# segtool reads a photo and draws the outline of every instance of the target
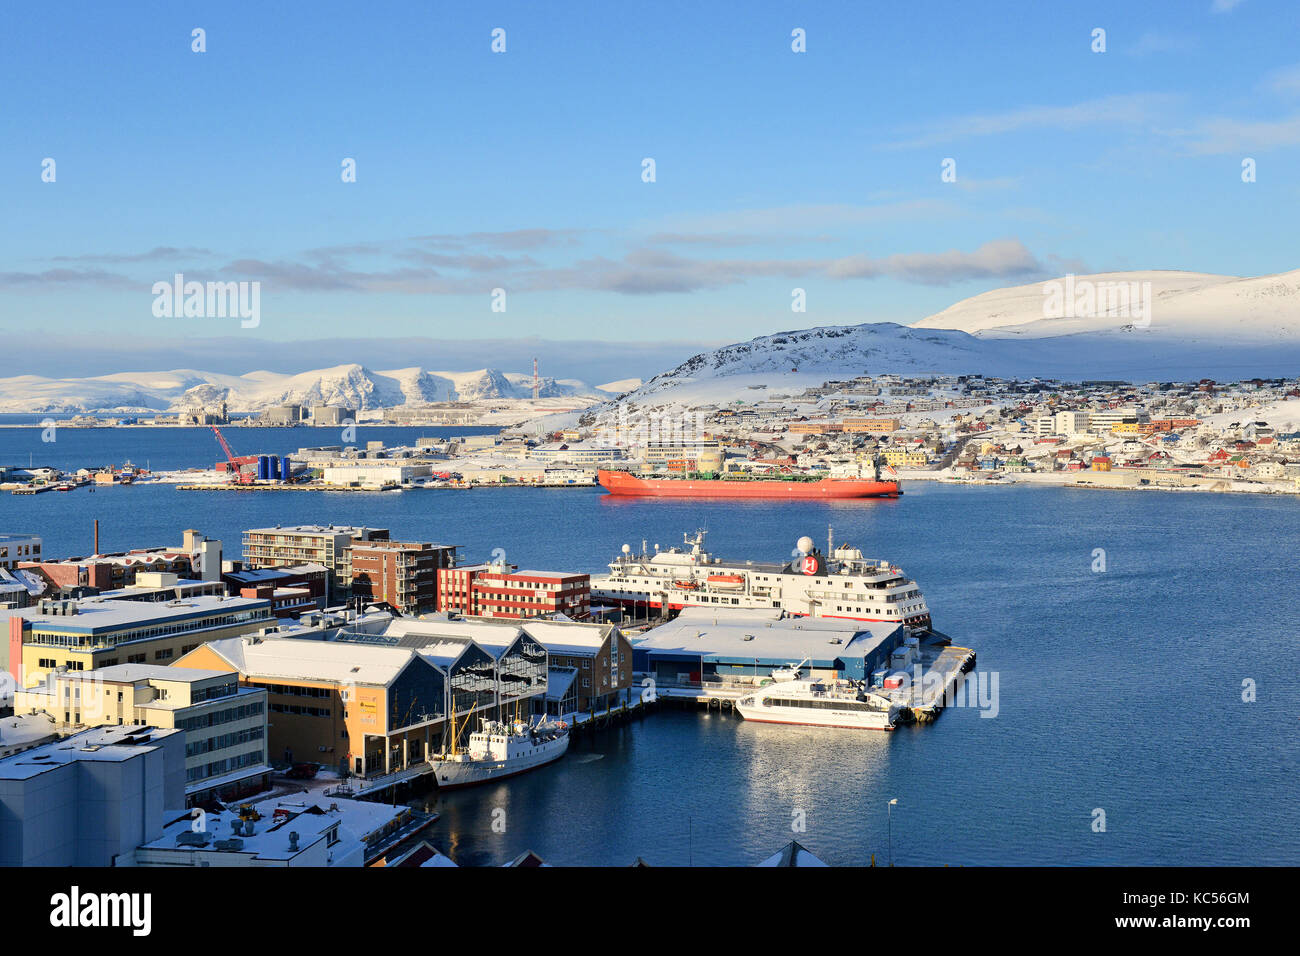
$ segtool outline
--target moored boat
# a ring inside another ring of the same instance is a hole
[[[910,712],[906,707],[870,691],[860,682],[836,679],[797,679],[776,681],[737,701],[736,710],[746,720],[756,722],[891,731],[906,720]]]
[[[867,559],[860,550],[845,543],[835,546],[831,530],[825,553],[815,548],[812,539],[806,536],[797,541],[792,560],[781,563],[722,560],[704,548],[705,531],[684,536],[684,546],[650,552],[643,542],[640,554],[625,544],[620,555],[608,565],[610,573],[591,577],[592,598],[632,613],[643,611],[671,614],[687,607],[716,607],[783,610],[786,614],[885,622],[924,632],[931,628],[930,611],[918,585],[891,561]]]
[[[611,495],[690,498],[703,497],[748,498],[833,499],[858,498],[896,498],[902,494],[898,481],[861,478],[822,477],[803,475],[791,475],[775,478],[733,476],[639,477],[628,472],[600,469],[597,476],[600,483]]]
[[[430,759],[439,789],[452,789],[502,780],[545,765],[559,759],[567,750],[569,743],[569,729],[566,723],[545,719],[537,724],[521,721],[511,723],[483,720],[479,731],[471,735],[467,749],[437,756]]]

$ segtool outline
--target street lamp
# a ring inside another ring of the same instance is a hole
[[[892,848],[892,807],[898,803],[897,798],[893,798],[888,803],[888,812],[889,816],[888,823],[889,845],[889,866],[893,867]]]

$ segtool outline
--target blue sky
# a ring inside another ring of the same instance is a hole
[[[900,3],[274,3],[6,6],[0,31],[0,333],[28,350],[5,350],[0,376],[184,365],[223,371],[297,370],[332,353],[324,342],[346,340],[335,360],[450,367],[494,364],[491,341],[550,340],[554,363],[594,340],[621,347],[629,374],[653,374],[666,354],[791,328],[875,321],[913,322],[972,294],[1068,272],[1157,268],[1254,275],[1294,269],[1300,126],[1300,12],[1291,0],[1175,0],[1143,3],[945,2]],[[260,280],[261,325],[241,330],[237,320],[154,318],[151,286],[179,272],[192,280]],[[1257,160],[1257,182],[1241,182],[1242,158]],[[791,52],[792,29],[806,30],[807,53]],[[491,312],[491,289],[506,289],[506,312]],[[206,53],[191,52],[192,28],[206,30]],[[793,288],[806,289],[807,312],[791,312]],[[343,159],[356,159],[357,182],[340,181]],[[491,52],[491,30],[506,30],[506,53]],[[56,182],[41,182],[43,158],[56,160]],[[956,183],[940,181],[945,158],[956,160]],[[1106,30],[1106,53],[1091,51],[1096,27]],[[655,159],[656,182],[641,181],[645,157]]]

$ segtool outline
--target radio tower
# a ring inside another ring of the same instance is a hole
[[[532,397],[534,401],[540,398],[540,382],[538,372],[538,361],[535,356],[533,366],[533,374]]]

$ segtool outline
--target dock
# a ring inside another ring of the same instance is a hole
[[[906,693],[909,697],[913,716],[919,724],[933,722],[954,698],[958,683],[964,675],[975,667],[976,655],[973,649],[948,645],[940,648],[930,645],[922,647],[921,660],[924,675],[920,686],[913,685]],[[937,675],[937,680],[929,675]]]
[[[933,642],[921,645],[919,668],[919,682],[913,677],[912,686],[898,689],[871,688],[872,693],[908,707],[916,723],[932,723],[954,698],[959,683],[965,674],[975,668],[976,652],[968,648]],[[705,681],[667,683],[657,680],[653,687],[656,699],[722,712],[734,711],[737,700],[772,682],[768,677],[748,677],[741,679],[721,679]],[[634,674],[634,680],[651,680],[651,674]]]

